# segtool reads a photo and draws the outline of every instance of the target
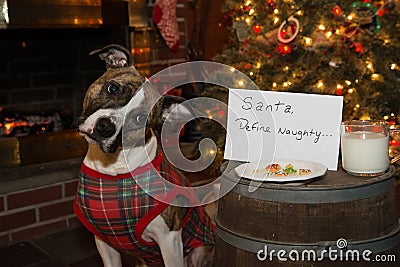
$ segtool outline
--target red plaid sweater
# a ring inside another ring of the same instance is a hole
[[[189,191],[166,184],[164,180],[189,187],[188,181],[181,174],[177,173],[165,159],[161,153],[152,162],[129,173],[111,176],[100,173],[82,164],[76,198],[74,204],[74,211],[81,222],[94,234],[118,250],[133,254],[143,259],[149,264],[163,264],[160,250],[155,242],[147,242],[142,239],[142,234],[147,225],[167,207],[169,202],[178,196],[182,196],[189,202],[193,196]],[[197,247],[214,243],[215,233],[215,228],[203,207],[190,208],[182,223],[182,238],[185,253]],[[142,187],[137,184],[135,179],[146,179],[140,183]],[[153,197],[157,195],[157,199],[151,197],[147,192],[152,192]],[[165,199],[166,203],[156,200]],[[165,180],[161,178],[160,173],[165,178]]]

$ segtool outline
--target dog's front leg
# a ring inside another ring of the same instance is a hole
[[[150,237],[159,245],[164,262],[165,267],[184,267],[183,254],[183,245],[181,233],[181,229],[179,230],[171,231],[162,217],[159,214],[154,220],[150,222],[146,228],[143,233],[145,236]]]
[[[120,253],[116,250],[107,244],[99,238],[96,236],[95,238],[96,246],[101,257],[104,265],[104,267],[122,267],[122,263]]]

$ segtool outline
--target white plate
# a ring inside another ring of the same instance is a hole
[[[301,160],[275,160],[271,161],[264,161],[245,163],[235,168],[236,173],[241,177],[257,181],[270,182],[284,182],[303,181],[319,177],[325,174],[327,170],[327,167],[319,163]],[[278,164],[284,167],[288,164],[292,164],[295,170],[302,169],[311,169],[311,174],[301,175],[276,176],[269,174],[265,168],[268,164]]]

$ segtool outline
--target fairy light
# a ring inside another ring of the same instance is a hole
[[[250,18],[246,18],[245,21],[247,24],[250,24],[250,20],[251,22]]]
[[[298,16],[302,16],[303,14],[303,10],[299,10],[297,13]]]
[[[238,83],[239,86],[243,87],[244,85],[244,81],[243,80],[239,80]]]
[[[360,117],[360,120],[370,120],[371,119],[369,115],[368,114],[364,114],[364,115]]]
[[[248,0],[245,5],[247,6],[251,5],[252,2],[249,0]]]
[[[352,84],[351,81],[347,80],[344,82],[349,86]]]
[[[235,72],[235,68],[231,67],[230,70],[231,72]]]
[[[371,80],[378,81],[383,81],[383,77],[382,75],[378,73],[375,73],[371,75]]]
[[[347,16],[347,18],[349,21],[353,20],[353,16],[352,15],[348,15],[350,16]]]
[[[255,10],[254,9],[250,9],[249,14],[249,15],[253,15],[255,12]]]
[[[252,72],[249,73],[251,77],[252,76],[255,74]]]
[[[324,87],[324,83],[321,79],[319,82],[318,80],[317,87],[318,88],[320,89]]]
[[[289,69],[288,65],[287,67],[286,65],[284,68],[285,71],[288,71]]]
[[[312,39],[309,37],[304,37],[304,42],[306,46],[311,46],[312,44]]]
[[[278,17],[274,17],[274,24],[275,24],[279,23],[280,19]]]
[[[277,87],[277,83],[275,82],[271,85],[275,88]]]
[[[392,63],[390,67],[391,70],[395,70],[397,68],[397,64],[393,63]]]
[[[256,63],[256,67],[257,69],[261,68],[261,63],[259,62]]]
[[[367,69],[372,70],[373,69],[373,65],[370,61],[366,61],[367,67]]]
[[[336,29],[335,33],[336,35],[340,35],[340,29]]]
[[[350,90],[349,88],[347,92],[350,94],[352,94],[354,92],[354,88],[350,88]]]
[[[326,37],[329,38],[332,36],[332,32],[330,31],[329,30],[326,34]]]
[[[274,9],[273,13],[274,11],[274,14],[279,14],[279,10],[278,9]]]
[[[340,15],[342,11],[340,7],[336,5],[333,10],[335,15],[338,16]]]
[[[357,79],[356,78],[355,83],[359,83],[359,79]]]
[[[360,104],[356,104],[355,107],[355,108],[359,109],[360,108]]]
[[[326,26],[322,24],[321,24],[318,26],[319,30],[324,31],[326,30]]]
[[[287,81],[282,84],[284,88],[288,87],[293,84],[289,81]]]
[[[339,84],[337,84],[336,88],[340,90],[344,88],[343,85]]]
[[[389,115],[388,117],[387,115],[383,117],[385,119],[383,120],[388,120],[389,119]]]

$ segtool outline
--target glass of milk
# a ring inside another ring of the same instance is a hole
[[[378,121],[370,120],[366,121],[360,120],[355,120],[351,121],[344,121],[341,125],[341,142],[342,168],[349,174],[357,176],[376,176],[384,174],[389,167],[390,164],[388,142],[389,144],[389,129],[388,124],[383,121]]]

